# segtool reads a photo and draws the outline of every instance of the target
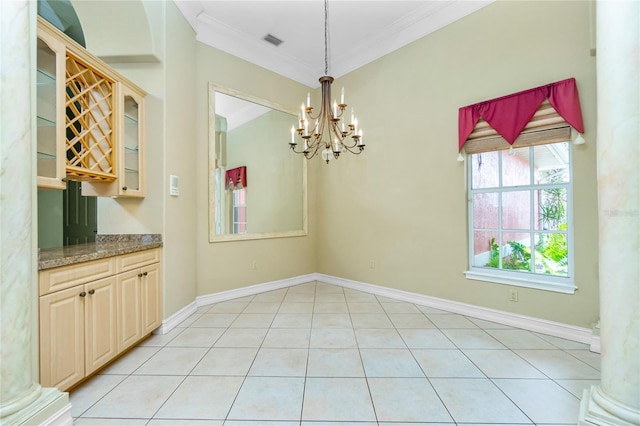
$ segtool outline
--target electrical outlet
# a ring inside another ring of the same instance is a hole
[[[255,261],[252,261],[251,268],[253,270],[257,270],[257,261],[253,260]]]
[[[518,301],[518,294],[517,290],[513,289],[510,289],[509,292],[509,301],[516,302]]]
[[[370,260],[370,266],[369,264],[370,269],[375,269],[376,265],[376,264],[375,260]]]

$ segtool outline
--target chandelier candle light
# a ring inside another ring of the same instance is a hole
[[[351,122],[346,126],[343,117],[346,108],[344,87],[341,92],[340,104],[335,99],[331,105],[331,88],[334,78],[328,75],[328,25],[327,0],[325,0],[325,75],[319,78],[322,94],[322,98],[319,113],[314,116],[309,92],[307,96],[306,105],[302,103],[297,126],[291,126],[291,140],[289,144],[293,152],[304,155],[308,159],[314,157],[323,146],[322,157],[328,165],[332,153],[337,160],[341,152],[347,151],[354,154],[359,154],[364,151],[363,132],[358,127],[358,121],[351,109]],[[302,138],[303,144],[302,150],[297,151],[296,133]],[[309,126],[311,119],[315,121],[313,127]]]

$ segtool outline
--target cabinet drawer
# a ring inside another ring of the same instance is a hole
[[[119,256],[117,257],[118,265],[118,273],[123,272],[161,261],[160,260],[160,249],[152,249]]]
[[[116,263],[115,258],[107,258],[55,268],[43,270],[39,272],[39,294],[40,296],[75,286],[116,274]]]

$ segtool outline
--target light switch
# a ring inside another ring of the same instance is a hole
[[[170,175],[170,192],[169,192],[171,196],[179,196],[179,177],[175,175]]]

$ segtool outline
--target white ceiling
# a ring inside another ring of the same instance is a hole
[[[173,0],[195,31],[197,40],[311,87],[319,87],[318,78],[324,74],[324,2],[319,0],[292,0],[286,1],[258,0]],[[489,4],[495,0],[330,0],[328,6],[329,20],[329,74],[337,78],[435,31]],[[263,39],[268,33],[284,41],[277,48]]]
[[[214,101],[216,115],[223,117],[227,120],[227,131],[229,132],[245,123],[254,119],[270,111],[272,109],[237,97],[232,96],[216,91]]]

